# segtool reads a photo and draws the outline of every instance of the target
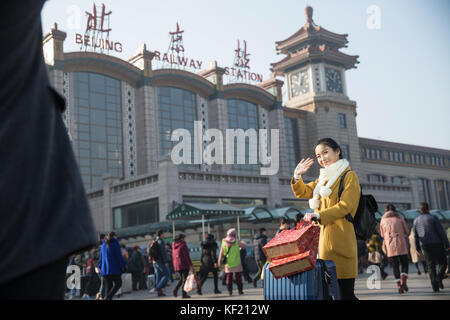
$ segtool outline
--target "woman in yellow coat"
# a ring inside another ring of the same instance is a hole
[[[344,217],[349,213],[354,217],[359,203],[360,193],[360,185],[355,171],[348,172],[345,177],[340,201],[338,201],[338,191],[341,177],[347,171],[351,170],[348,161],[343,158],[340,146],[331,137],[319,140],[314,149],[316,157],[321,168],[319,178],[307,184],[303,182],[301,175],[305,174],[313,164],[314,160],[310,158],[301,160],[295,170],[291,185],[294,193],[297,198],[309,199],[310,208],[314,209],[314,213],[307,213],[304,218],[308,221],[316,217],[321,227],[319,242],[319,258],[325,260],[332,260],[336,265],[340,295],[340,299],[357,299],[354,293],[354,285],[358,270],[357,242],[353,224]]]

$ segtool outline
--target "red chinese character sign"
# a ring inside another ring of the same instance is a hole
[[[107,11],[104,3],[99,7],[97,7],[94,2],[92,12],[86,11],[87,21],[84,35],[77,33],[75,35],[75,43],[80,45],[80,50],[90,51],[103,53],[105,50],[108,54],[111,51],[122,52],[122,44],[116,41],[110,40],[109,36],[112,29],[110,25],[110,18],[112,11]]]
[[[228,83],[240,82],[249,83],[258,83],[263,81],[263,75],[255,73],[250,71],[250,53],[247,52],[247,43],[244,39],[242,45],[238,39],[237,44],[237,48],[233,51],[235,51],[235,56],[234,61],[232,67],[225,67],[225,73],[228,77]]]
[[[170,43],[168,49],[166,53],[162,54],[158,51],[154,51],[155,55],[153,61],[155,63],[154,68],[160,68],[183,69],[191,69],[196,71],[201,70],[202,65],[202,61],[190,58],[185,57],[185,48],[183,42],[183,36],[184,30],[181,29],[179,23],[176,23],[176,27],[175,31],[169,31]]]

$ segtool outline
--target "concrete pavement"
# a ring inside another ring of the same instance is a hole
[[[379,282],[379,287],[377,287],[377,283],[373,281],[374,275],[372,272],[359,274],[355,284],[355,294],[361,300],[450,300],[450,277],[444,280],[444,289],[437,293],[433,293],[428,274],[417,275],[415,267],[411,264],[409,268],[409,277],[408,282],[409,292],[402,294],[398,294],[396,285],[391,268],[384,269],[389,275],[386,279]],[[230,297],[225,287],[219,282],[219,290],[223,292],[220,294],[213,294],[213,278],[208,278],[203,287],[203,296],[198,295],[195,291],[190,293],[192,299],[183,299],[184,301],[197,300],[263,300],[263,290],[261,287],[261,281],[258,282],[258,288],[254,288],[252,284],[244,283],[244,295],[238,295],[236,284],[233,288],[233,295]],[[172,291],[175,286],[176,282],[170,284],[165,289],[166,297],[157,297],[157,295],[148,293],[148,289],[124,294],[116,300],[156,300],[160,299],[169,300],[180,299],[181,291],[179,291],[177,299],[172,295]]]

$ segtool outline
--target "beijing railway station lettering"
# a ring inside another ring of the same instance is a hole
[[[122,52],[122,43],[108,39],[111,30],[109,17],[110,18],[112,11],[106,12],[106,8],[103,3],[99,9],[94,2],[92,12],[86,11],[87,19],[86,27],[84,35],[75,32],[75,43],[80,45],[80,49],[82,49],[102,52],[105,51],[109,52],[110,51]]]

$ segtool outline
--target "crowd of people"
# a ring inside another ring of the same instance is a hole
[[[397,211],[394,205],[388,204],[380,222],[379,233],[372,235],[371,239],[366,242],[358,240],[358,268],[360,273],[371,264],[379,267],[382,281],[389,276],[384,269],[389,263],[392,268],[399,295],[409,290],[407,283],[410,262],[414,265],[418,275],[421,275],[420,264],[422,265],[423,272],[429,275],[433,292],[439,292],[443,287],[443,280],[448,272],[448,257],[450,246],[448,238],[438,218],[430,214],[429,205],[421,202],[419,210],[421,215],[414,220],[412,228],[409,229],[404,219]]]
[[[196,283],[196,294],[203,295],[202,288],[211,272],[213,277],[214,294],[220,294],[219,279],[231,297],[233,293],[233,282],[237,287],[238,295],[243,295],[243,279],[256,288],[267,261],[263,248],[268,241],[265,228],[260,228],[253,240],[253,256],[258,271],[251,277],[246,263],[247,243],[239,240],[236,229],[231,228],[219,245],[212,234],[207,234],[201,245],[201,264],[198,275],[194,269],[185,235],[181,233],[176,236],[173,243],[165,243],[163,230],[157,231],[155,239],[150,241],[145,250],[138,246],[130,248],[120,245],[114,232],[100,236],[98,244],[91,250],[71,256],[69,264],[79,266],[86,278],[82,286],[80,295],[85,299],[91,299],[91,295],[100,300],[110,300],[117,294],[122,285],[121,273],[131,273],[132,291],[147,290],[160,296],[166,296],[165,288],[169,281],[177,283],[171,292],[176,298],[181,288],[181,298],[191,298],[184,288],[189,274],[195,275]],[[416,218],[410,230],[403,218],[392,204],[388,204],[379,225],[379,231],[366,241],[358,240],[358,272],[361,273],[372,264],[379,268],[382,281],[390,275],[384,270],[388,264],[392,267],[394,279],[400,294],[409,290],[407,283],[410,261],[415,266],[417,274],[421,275],[421,264],[424,273],[429,275],[433,292],[443,289],[443,280],[448,269],[447,255],[450,247],[448,239],[442,226],[437,218],[429,213],[428,203],[421,203],[420,210],[421,216]],[[281,218],[278,233],[290,229],[291,223],[287,218]],[[304,216],[299,213],[293,221],[294,227]],[[68,297],[75,296],[73,289]],[[146,282],[150,276],[154,281]]]
[[[195,270],[189,254],[189,249],[185,240],[186,236],[181,233],[176,236],[173,243],[164,243],[164,230],[159,230],[156,234],[156,239],[151,240],[144,251],[138,245],[131,248],[120,245],[115,233],[111,231],[108,235],[101,234],[97,245],[91,250],[72,255],[69,261],[69,265],[75,265],[79,267],[83,276],[80,292],[73,286],[66,296],[71,299],[78,295],[85,299],[110,300],[119,293],[122,286],[122,273],[131,273],[132,291],[145,290],[160,297],[167,296],[164,288],[168,286],[168,281],[177,282],[172,292],[173,296],[178,297],[178,292],[181,288],[181,298],[191,298],[184,288],[187,279],[190,274],[195,274],[197,295],[202,295],[203,284],[207,281],[209,273],[213,274],[214,288],[214,294],[221,294],[219,287],[219,279],[222,279],[230,297],[233,293],[233,283],[237,284],[238,293],[243,294],[242,278],[250,283],[256,284],[261,275],[262,267],[266,261],[262,248],[267,242],[264,228],[259,231],[258,239],[262,236],[264,240],[255,242],[256,259],[259,270],[253,279],[250,275],[246,262],[247,244],[243,241],[237,240],[237,230],[233,228],[227,232],[219,247],[212,234],[207,234],[206,239],[201,244],[201,265],[198,274]],[[154,282],[146,282],[149,277],[153,278]],[[155,285],[147,285],[151,283]]]

